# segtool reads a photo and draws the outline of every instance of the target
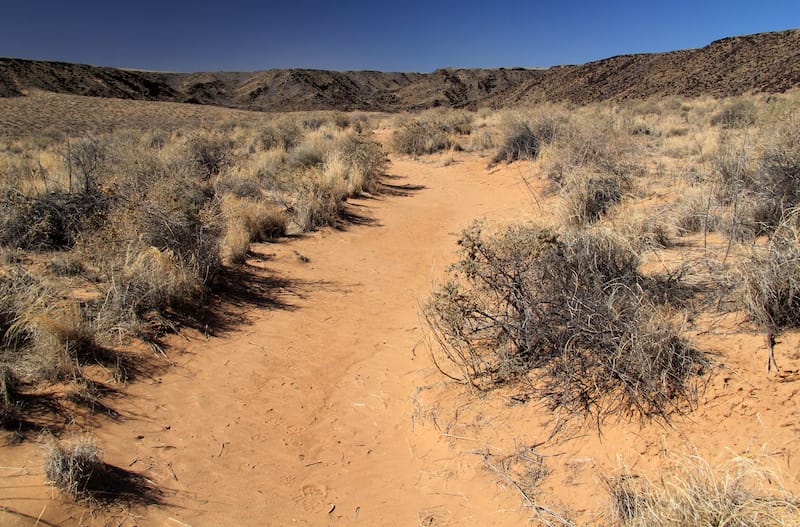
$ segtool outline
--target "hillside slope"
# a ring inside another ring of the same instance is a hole
[[[341,72],[303,69],[293,69],[241,72],[166,73],[125,70],[68,63],[0,58],[0,97],[22,96],[31,90],[103,97],[192,103],[261,111],[320,110],[327,109],[381,111],[415,110],[440,106],[457,107],[493,107],[549,101],[579,103],[673,95],[693,97],[704,95],[729,96],[752,92],[782,92],[800,85],[800,29],[720,39],[702,48],[662,53],[624,55],[579,65],[558,66],[547,69],[442,69],[429,73],[407,73],[364,71]]]

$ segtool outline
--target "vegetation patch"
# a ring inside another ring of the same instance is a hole
[[[681,336],[665,311],[648,298],[644,278],[637,273],[638,257],[620,238],[605,232],[575,231],[558,232],[534,227],[512,227],[496,236],[485,235],[478,223],[460,236],[460,259],[450,270],[448,281],[435,291],[423,310],[438,346],[433,355],[440,369],[452,377],[483,390],[507,382],[519,383],[554,406],[579,413],[600,415],[611,413],[635,414],[642,417],[665,416],[682,409],[694,400],[694,379],[709,361]]]

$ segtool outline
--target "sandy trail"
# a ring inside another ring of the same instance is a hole
[[[220,337],[175,337],[170,355],[177,363],[157,378],[131,384],[118,409],[134,418],[103,425],[94,433],[107,461],[147,475],[166,491],[167,506],[140,508],[118,515],[127,523],[146,525],[341,525],[488,525],[519,524],[525,516],[515,495],[497,487],[491,474],[481,469],[477,460],[453,451],[439,428],[414,417],[413,395],[417,386],[443,380],[433,369],[422,338],[418,304],[430,291],[432,280],[454,256],[456,235],[476,217],[498,221],[519,218],[531,205],[518,169],[486,172],[486,160],[464,155],[454,162],[394,160],[389,181],[399,192],[353,202],[353,211],[363,220],[343,231],[325,230],[305,237],[256,246],[251,271],[269,284],[272,298],[260,307],[230,306],[248,321]],[[85,521],[75,509],[61,507],[52,502],[42,518],[57,524]],[[27,447],[16,452],[27,459],[0,460],[10,466],[40,464],[40,451]],[[44,490],[41,504],[52,492]],[[31,506],[33,516],[42,507]]]

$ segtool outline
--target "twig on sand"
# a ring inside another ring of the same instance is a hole
[[[542,513],[550,516],[559,522],[563,527],[577,527],[573,523],[554,510],[535,503],[525,490],[512,478],[506,472],[501,470],[489,460],[488,454],[481,452],[476,452],[482,456],[487,467],[516,488],[528,507],[540,514]],[[551,527],[555,527],[557,525],[546,519],[541,519],[545,524]]]

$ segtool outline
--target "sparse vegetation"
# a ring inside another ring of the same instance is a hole
[[[481,393],[480,403],[551,415],[551,439],[569,441],[560,427],[598,425],[607,417],[639,420],[645,432],[648,419],[669,420],[703,402],[703,383],[708,381],[716,398],[739,381],[714,377],[709,356],[724,364],[729,336],[757,328],[772,334],[800,328],[800,280],[797,101],[786,95],[772,101],[756,97],[727,100],[670,98],[575,107],[546,106],[509,110],[431,110],[409,115],[375,116],[320,112],[277,115],[227,114],[218,124],[164,123],[137,132],[86,125],[86,133],[51,131],[34,138],[19,136],[0,144],[0,427],[16,440],[49,430],[58,436],[100,416],[120,417],[106,405],[113,382],[127,382],[149,367],[146,354],[127,351],[131,340],[141,339],[159,354],[169,352],[163,334],[187,323],[209,335],[214,331],[216,299],[239,294],[240,278],[254,269],[244,263],[268,266],[273,250],[251,250],[251,245],[327,226],[341,227],[361,219],[350,200],[381,193],[388,157],[368,131],[373,130],[397,152],[417,156],[451,150],[421,163],[434,168],[468,163],[519,164],[487,171],[486,187],[514,172],[522,173],[535,202],[532,211],[543,225],[518,224],[504,211],[502,226],[481,222],[461,233],[458,259],[424,306],[437,366],[447,376]],[[721,516],[742,525],[796,525],[797,505],[791,496],[755,488],[747,470],[719,473],[692,466],[678,477],[666,475],[656,484],[628,473],[610,484],[619,526],[719,525]],[[105,501],[129,484],[158,500],[146,481],[103,462],[94,442],[52,442],[45,467],[48,479],[70,497]],[[564,471],[526,437],[524,446],[476,449],[488,468],[552,524],[570,525],[573,511],[559,515],[533,501],[551,473]],[[474,426],[465,419],[441,430],[453,443],[483,438],[454,428]],[[783,365],[793,359],[791,343],[776,349]],[[794,383],[795,367],[767,380]],[[747,375],[748,361],[737,356],[736,375]],[[308,264],[309,258],[296,250],[291,262]],[[485,159],[456,152],[463,147]],[[669,423],[685,433],[682,419]],[[392,185],[391,192],[404,193],[404,185]]]
[[[692,457],[682,461],[653,481],[629,474],[610,480],[609,485],[614,516],[619,525],[626,527],[710,527],[715,526],[760,527],[786,527],[800,523],[800,503],[777,484],[773,474],[748,459],[737,458],[727,466],[715,471],[704,459]]]
[[[796,208],[779,224],[765,248],[754,249],[749,257],[745,259],[741,266],[744,286],[744,306],[751,318],[767,331],[800,327],[800,216],[800,212]]]
[[[0,167],[11,167],[13,174],[3,171],[0,216],[0,244],[8,260],[0,270],[0,365],[11,379],[19,375],[28,380],[82,382],[88,364],[111,368],[114,378],[128,378],[114,348],[132,337],[154,342],[161,332],[175,328],[175,320],[196,315],[228,266],[244,263],[251,243],[270,241],[287,234],[343,223],[347,198],[366,192],[379,193],[387,158],[378,143],[349,129],[350,120],[339,114],[318,114],[300,118],[280,117],[261,127],[231,122],[199,130],[124,132],[76,137],[59,136],[33,150],[0,153]],[[11,414],[25,409],[8,398],[3,400],[4,421],[11,422]],[[34,265],[18,265],[31,252],[43,253]],[[76,298],[74,291],[83,287],[93,292],[84,298]]]
[[[477,224],[460,237],[460,261],[451,269],[449,281],[438,289],[425,307],[425,315],[440,347],[434,352],[439,366],[450,375],[479,388],[489,388],[497,383],[522,382],[530,391],[547,399],[552,406],[580,413],[631,413],[646,417],[670,414],[692,400],[692,377],[701,372],[708,361],[681,336],[660,307],[649,300],[644,279],[637,271],[637,255],[622,241],[611,233],[580,231],[557,232],[533,227],[515,227],[495,236],[487,236]]]
[[[162,492],[148,479],[134,472],[119,468],[104,462],[101,457],[101,450],[91,438],[83,437],[72,440],[62,441],[51,440],[45,457],[44,470],[49,483],[65,494],[76,500],[84,500],[100,504],[120,503],[148,505],[161,503]]]

